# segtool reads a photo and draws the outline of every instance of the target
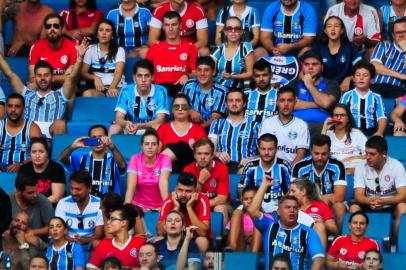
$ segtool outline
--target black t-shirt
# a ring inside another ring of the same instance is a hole
[[[40,173],[35,173],[32,162],[28,162],[21,167],[19,173],[31,176],[37,180],[37,191],[43,194],[44,196],[48,197],[52,194],[51,183],[59,183],[66,184],[65,172],[62,166],[58,163],[54,161],[50,160],[48,165],[44,172]]]

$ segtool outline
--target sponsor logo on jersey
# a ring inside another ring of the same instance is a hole
[[[184,72],[186,71],[186,67],[184,66],[176,66],[178,65],[170,66],[165,66],[157,65],[156,68],[157,68],[157,72]]]
[[[278,145],[278,151],[282,151],[286,153],[290,153],[295,154],[296,152],[296,148],[292,148],[288,147],[285,145]]]

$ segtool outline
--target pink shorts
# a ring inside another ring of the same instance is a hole
[[[252,219],[249,215],[248,213],[244,213],[242,223],[243,221],[243,227],[244,233],[252,233],[254,229],[254,224]],[[275,219],[270,214],[266,213],[265,213],[264,214],[265,216],[273,220]],[[227,223],[226,227],[229,231],[231,227],[231,220]]]

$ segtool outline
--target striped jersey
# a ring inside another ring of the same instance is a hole
[[[363,131],[372,130],[376,130],[378,126],[378,121],[383,118],[386,118],[385,113],[384,105],[381,97],[379,94],[375,93],[370,90],[363,96],[355,89],[345,92],[341,98],[340,103],[347,105],[350,109],[355,121],[355,126],[359,128]]]
[[[212,122],[210,126],[209,134],[209,138],[213,138],[216,142],[216,152],[226,152],[230,155],[231,161],[238,162],[242,161],[240,160],[257,154],[257,138],[259,130],[259,124],[246,118],[239,123],[233,125],[228,118],[223,118],[221,119],[217,119]]]
[[[78,268],[85,268],[85,258],[84,253],[82,247],[79,243],[73,242],[66,242],[65,245],[58,249],[54,246],[52,244],[48,246],[46,253],[46,257],[48,258],[49,262],[49,269],[56,270],[75,270]]]
[[[220,84],[214,83],[213,88],[206,92],[204,92],[200,84],[197,79],[193,78],[186,83],[181,91],[188,96],[191,103],[192,109],[200,113],[204,122],[212,117],[212,113],[216,113],[224,115],[226,110],[225,105],[226,101],[225,100],[227,88]]]
[[[387,68],[394,71],[398,72],[402,74],[406,74],[406,53],[396,44],[392,42],[379,42],[376,46],[372,54],[370,62],[377,62],[383,64]],[[399,79],[394,77],[377,73],[374,79],[374,84],[389,84],[393,86],[399,86],[404,87],[405,83]]]
[[[226,48],[224,43],[218,45],[216,49],[211,56],[214,58],[217,63],[217,72],[216,81],[221,84],[229,88],[243,88],[243,82],[244,81],[230,78],[226,79],[222,77],[222,73],[224,72],[232,74],[239,74],[245,72],[246,70],[245,60],[246,56],[253,52],[253,48],[251,42],[241,42],[240,46],[234,55],[233,59],[227,59],[226,57],[225,50]]]
[[[136,9],[132,17],[125,17],[122,12],[122,7],[120,4],[119,7],[114,9],[110,10],[106,17],[114,23],[116,29],[117,37],[117,42],[119,46],[124,47],[126,51],[132,50],[147,44],[148,40],[148,35],[149,29],[148,25],[152,17],[151,12],[146,8],[137,5]]]
[[[239,185],[239,189],[248,186],[254,186],[259,188],[266,173],[271,175],[274,180],[274,184],[268,188],[266,192],[262,203],[262,207],[264,211],[268,213],[273,211],[277,205],[279,200],[282,196],[282,195],[287,193],[291,183],[290,169],[291,169],[289,162],[279,158],[275,158],[273,162],[272,166],[267,172],[262,165],[261,158],[256,158],[249,161],[244,167],[240,180]]]
[[[277,106],[276,102],[277,96],[277,88],[272,88],[265,93],[261,93],[258,89],[248,90],[244,92],[247,97],[247,104],[245,114],[246,117],[252,118],[255,122],[261,123],[265,119],[277,113]]]
[[[8,133],[6,125],[6,120],[0,120],[0,154],[1,162],[0,166],[3,167],[16,163],[21,163],[25,160],[28,160],[30,157],[30,153],[29,149],[30,147],[30,138],[29,134],[32,121],[24,120],[24,123],[20,131],[14,136],[12,136]]]
[[[297,224],[297,226],[292,229],[284,229],[279,222],[274,222],[263,214],[258,220],[254,220],[255,227],[262,233],[264,254],[269,254],[269,256],[265,256],[265,269],[270,269],[269,266],[272,260],[273,256],[283,253],[289,256],[293,270],[306,270],[310,269],[311,261],[318,257],[324,257],[324,250],[320,240],[315,230],[302,224]]]
[[[147,97],[143,97],[138,93],[136,84],[130,84],[123,87],[120,92],[115,111],[125,114],[127,120],[131,121],[135,123],[145,123],[154,120],[159,113],[169,114],[169,104],[167,92],[166,88],[160,85],[152,84],[150,92]]]
[[[308,156],[299,162],[295,164],[293,168],[292,175],[292,179],[303,177],[308,178],[312,182],[318,185],[320,191],[322,195],[330,194],[334,193],[334,185],[347,185],[346,178],[346,172],[343,163],[334,158],[330,157],[327,162],[323,170],[319,175],[313,165],[312,156]]]
[[[392,5],[388,4],[387,5],[383,5],[379,8],[382,14],[382,22],[383,26],[381,30],[382,36],[384,40],[393,40],[390,29],[395,21],[399,18],[394,11],[392,7]],[[406,9],[405,11],[402,17],[406,16]]]

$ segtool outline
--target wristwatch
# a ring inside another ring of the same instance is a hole
[[[29,244],[28,243],[24,243],[20,245],[19,248],[20,250],[29,249]]]

